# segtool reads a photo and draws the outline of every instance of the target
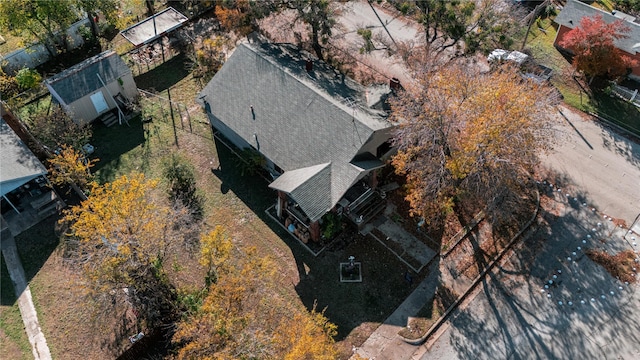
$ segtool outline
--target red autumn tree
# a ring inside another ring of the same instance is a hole
[[[614,45],[617,40],[628,38],[629,27],[621,19],[611,23],[606,23],[600,14],[592,17],[583,17],[577,27],[568,32],[559,45],[574,52],[573,64],[576,69],[583,72],[587,77],[592,78],[596,76],[605,76],[613,78],[626,74],[627,69],[638,65],[636,61]]]

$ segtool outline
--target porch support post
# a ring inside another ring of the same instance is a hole
[[[320,240],[320,226],[319,221],[313,221],[315,222],[311,222],[309,227],[310,231],[310,235],[312,240],[316,242]]]
[[[278,218],[282,218],[283,217],[283,213],[286,208],[287,201],[287,197],[285,193],[281,191],[278,191],[277,194],[278,194],[277,203],[276,210],[277,208],[277,214]]]
[[[377,186],[378,182],[377,176],[377,172],[376,170],[372,170],[370,174],[370,187],[375,190]]]

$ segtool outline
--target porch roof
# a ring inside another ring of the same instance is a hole
[[[315,221],[321,218],[324,214],[331,206],[331,163],[327,163],[285,172],[269,185],[272,188],[288,193],[300,206],[311,221]]]

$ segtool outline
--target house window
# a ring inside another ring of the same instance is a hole
[[[378,147],[376,151],[376,157],[379,158],[380,158],[390,151],[390,150],[392,147],[392,145],[390,141],[385,141],[384,143],[379,146]]]
[[[108,110],[108,106],[104,97],[101,91],[98,91],[98,92],[90,96],[90,97],[95,108],[97,113],[100,114],[105,111]]]

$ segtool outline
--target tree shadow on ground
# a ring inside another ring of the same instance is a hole
[[[517,359],[581,358],[594,359],[606,358],[608,354],[633,354],[640,338],[640,325],[637,314],[640,307],[634,285],[627,285],[613,278],[601,267],[584,255],[585,248],[597,248],[617,252],[627,246],[619,240],[621,230],[590,208],[585,195],[576,190],[569,197],[550,187],[542,193],[544,206],[538,218],[537,230],[518,245],[512,257],[495,269],[482,283],[482,291],[469,307],[454,315],[449,341],[459,358],[488,359],[504,358]],[[573,199],[586,199],[581,203]]]
[[[362,236],[353,228],[347,227],[338,240],[330,245],[318,256],[314,256],[296,239],[291,236],[284,228],[265,213],[266,209],[276,203],[276,192],[268,188],[268,182],[260,176],[242,176],[238,158],[227,145],[216,138],[215,143],[219,166],[210,170],[221,181],[220,190],[223,194],[232,192],[278,235],[283,242],[290,248],[295,260],[300,280],[295,288],[307,309],[325,310],[325,314],[330,321],[338,325],[337,341],[342,340],[356,328],[367,323],[381,323],[393,312],[420,282],[428,272],[424,270],[419,274],[412,274],[412,281],[408,282],[404,275],[412,271],[386,248],[370,236]],[[348,256],[354,256],[356,262],[361,262],[362,275],[363,281],[358,283],[346,283],[340,282],[339,262],[348,262]],[[402,325],[400,320],[397,325],[406,327],[406,319]],[[435,293],[435,287],[431,294]]]

